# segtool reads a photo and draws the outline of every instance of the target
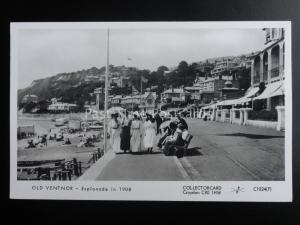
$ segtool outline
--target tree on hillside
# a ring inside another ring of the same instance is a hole
[[[169,70],[168,67],[164,66],[160,66],[158,67],[156,72],[160,75],[164,75],[164,72]]]
[[[166,78],[166,82],[168,86],[179,87],[183,85],[185,86],[189,86],[192,85],[196,77],[197,73],[196,66],[198,65],[194,63],[190,65],[185,61],[181,61],[178,65],[176,70],[172,71],[171,73],[167,74]]]
[[[37,105],[38,105],[39,111],[37,112],[42,113],[46,113],[48,111],[48,107],[51,103],[45,100],[40,100],[42,101],[39,101]]]
[[[148,70],[138,70],[135,72],[131,72],[130,77],[130,81],[135,88],[139,91],[140,91],[141,87],[141,80],[143,76],[144,78],[149,79],[150,77],[150,71]],[[148,86],[147,84],[142,88],[146,88]]]

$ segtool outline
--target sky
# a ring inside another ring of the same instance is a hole
[[[224,56],[231,56],[249,53],[264,49],[265,35],[263,29],[114,29],[110,31],[110,64],[117,66],[123,65],[136,67],[142,69],[156,70],[159,66],[164,65],[168,67],[172,67],[177,66],[180,61],[184,60],[189,63],[198,62],[208,58]],[[66,72],[72,72],[93,67],[99,68],[106,65],[107,37],[107,31],[102,29],[76,29],[72,30],[44,29],[20,29],[18,32],[17,52],[18,68],[18,88],[24,88],[30,85],[33,80],[47,77]]]

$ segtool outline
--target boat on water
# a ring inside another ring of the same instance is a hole
[[[66,118],[58,118],[60,119],[56,119],[55,122],[55,126],[64,126],[67,122],[68,124],[68,119]]]

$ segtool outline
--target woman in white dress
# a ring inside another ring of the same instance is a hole
[[[147,118],[144,124],[144,138],[143,140],[144,146],[150,154],[151,153],[152,153],[155,140],[156,134],[156,125],[155,120],[152,116],[148,114],[147,117]]]
[[[131,138],[130,141],[131,151],[134,152],[138,152],[140,151],[141,139],[141,124],[138,118],[137,114],[134,114],[134,117],[131,124],[130,131]]]
[[[112,119],[110,120],[109,125],[110,141],[111,147],[114,153],[118,153],[121,152],[120,146],[121,140],[121,135],[120,137],[121,131],[121,125],[118,119],[118,113],[111,115]]]

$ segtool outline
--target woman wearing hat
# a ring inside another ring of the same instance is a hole
[[[138,152],[140,151],[141,137],[141,123],[139,119],[138,118],[138,113],[134,113],[134,117],[131,123],[130,132],[131,137],[130,141],[131,151],[134,152]]]
[[[156,128],[155,119],[149,114],[147,114],[147,116],[146,120],[144,124],[144,137],[143,142],[144,146],[150,154],[151,153],[152,153],[155,140],[156,134]]]
[[[111,115],[111,119],[109,123],[110,142],[113,152],[117,153],[121,152],[120,148],[121,138],[120,133],[121,135],[121,125],[118,119],[118,113],[115,113]]]
[[[130,132],[131,120],[129,118],[128,112],[126,112],[122,120],[121,126],[122,124],[121,137],[121,148],[126,154],[126,151],[130,151]]]

